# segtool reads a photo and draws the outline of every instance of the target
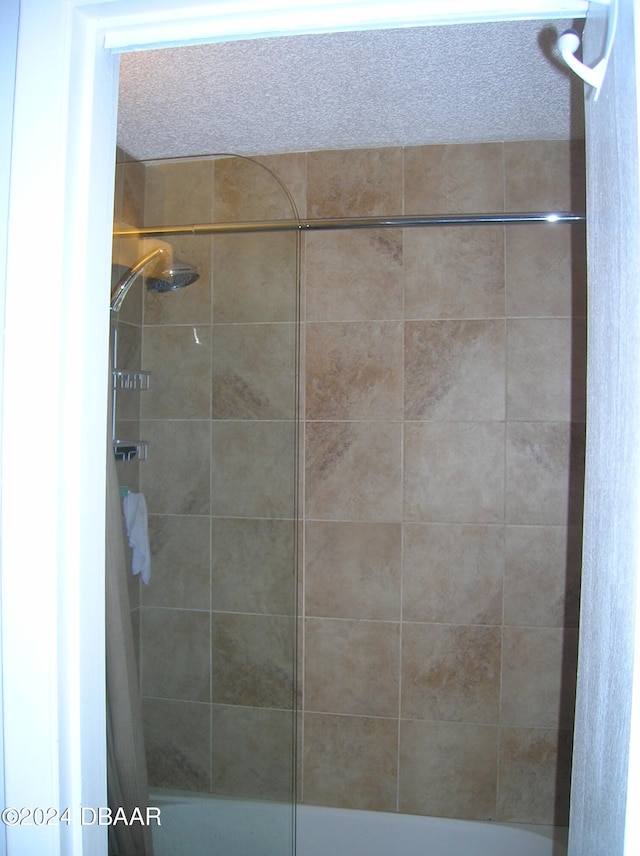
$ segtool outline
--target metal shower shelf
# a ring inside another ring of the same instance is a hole
[[[147,460],[148,445],[148,441],[118,439],[114,438],[112,442],[116,460],[122,461]]]
[[[113,388],[125,390],[147,390],[150,386],[150,372],[142,371],[134,371],[122,369],[113,369]]]

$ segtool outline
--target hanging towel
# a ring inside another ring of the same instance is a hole
[[[143,493],[128,493],[123,500],[123,507],[129,545],[132,550],[132,563],[131,570],[134,575],[140,574],[142,581],[148,585],[150,577],[150,551],[148,535],[147,509]]]

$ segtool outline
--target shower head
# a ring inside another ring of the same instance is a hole
[[[167,256],[169,257],[169,264],[154,277],[147,277],[148,289],[159,292],[174,291],[184,287],[196,281],[199,275],[196,269],[190,264],[171,258],[171,252],[169,247],[157,247],[143,257],[121,278],[112,291],[111,298],[111,308],[112,312],[118,312],[131,286],[148,265],[158,261]]]
[[[175,259],[173,263],[156,277],[147,277],[147,289],[150,291],[162,292],[179,290],[195,282],[199,277],[199,273],[191,264]]]

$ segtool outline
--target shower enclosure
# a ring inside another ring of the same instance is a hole
[[[309,225],[300,257],[298,231],[273,229],[273,221],[296,222],[291,199],[270,171],[250,160],[231,157],[119,166],[128,197],[119,201],[118,220],[150,228],[200,271],[201,281],[175,294],[147,294],[119,312],[130,363],[151,374],[149,390],[122,392],[118,430],[147,442],[147,460],[123,463],[120,478],[140,486],[149,504],[153,579],[139,596],[132,586],[151,787],[285,804],[280,843],[290,848],[293,797],[307,804],[544,826],[567,826],[580,575],[586,321],[583,222],[517,218],[517,212],[584,211],[582,144],[539,141],[302,153],[262,159],[287,184]],[[238,232],[189,234],[182,225],[240,223]],[[300,384],[297,379],[298,326],[301,331]]]

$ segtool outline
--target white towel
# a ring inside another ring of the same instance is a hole
[[[132,563],[131,570],[134,575],[140,574],[142,581],[148,585],[150,577],[150,553],[146,502],[142,493],[128,493],[123,500],[123,507],[129,545],[132,550]]]

